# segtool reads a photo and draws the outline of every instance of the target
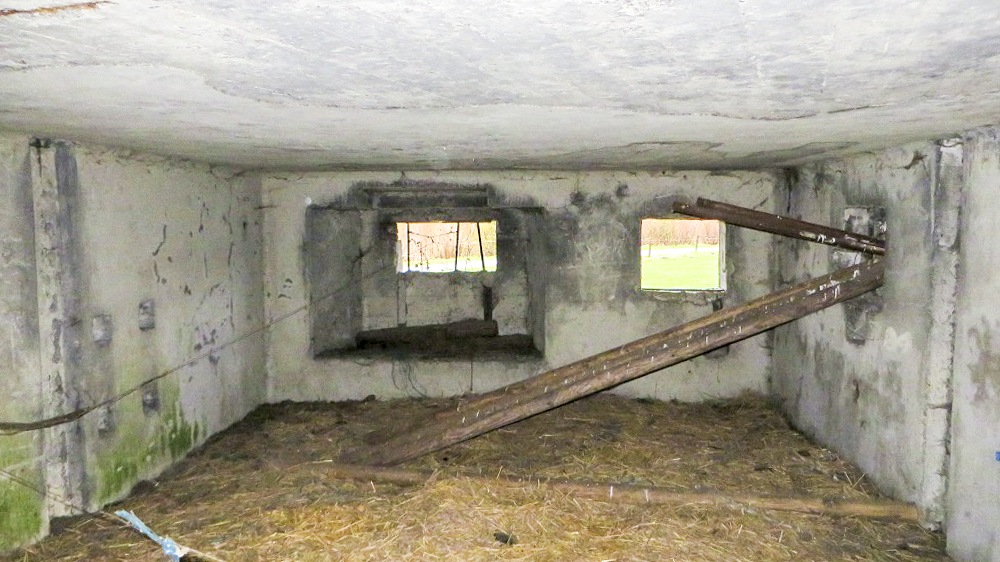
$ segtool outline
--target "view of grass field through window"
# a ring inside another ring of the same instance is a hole
[[[643,219],[641,225],[641,289],[652,290],[718,290],[723,288],[720,249],[722,233],[721,222],[714,220],[674,219]]]
[[[401,222],[396,224],[397,232],[397,272],[415,272],[496,271],[497,265],[496,220],[487,222]]]

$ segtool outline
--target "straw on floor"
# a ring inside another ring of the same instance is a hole
[[[403,485],[343,478],[305,467],[336,458],[342,449],[359,444],[367,432],[445,407],[444,399],[328,404],[283,404],[263,407],[195,453],[156,483],[143,484],[121,507],[133,511],[159,533],[230,562],[285,561],[468,561],[491,560],[574,561],[629,561],[945,560],[942,537],[911,522],[773,511],[741,505],[637,504],[582,498],[558,488],[490,479],[499,474],[593,482],[616,482],[674,491],[759,496],[800,496],[841,501],[877,500],[877,491],[859,471],[791,429],[766,399],[751,396],[699,404],[656,402],[600,394],[400,466],[432,475],[425,482]],[[86,517],[68,523],[54,536],[3,561],[162,561],[162,551],[140,535],[100,518]]]

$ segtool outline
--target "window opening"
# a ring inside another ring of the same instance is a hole
[[[497,270],[497,257],[496,220],[486,222],[404,222],[396,223],[397,237],[397,272],[476,272],[483,271],[492,272]]]
[[[723,242],[724,224],[716,220],[674,219],[643,219],[641,223],[641,275],[640,288],[644,290],[676,291],[705,290],[724,290]]]

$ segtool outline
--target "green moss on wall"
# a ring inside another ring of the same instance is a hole
[[[0,476],[0,553],[30,542],[40,536],[45,525],[44,516],[44,498],[36,491],[6,477]],[[37,462],[42,449],[38,434],[26,433],[20,435],[0,436],[0,468],[37,489],[44,489],[44,483],[41,469]]]
[[[173,411],[165,420],[165,431],[160,434],[161,444],[161,451],[169,451],[171,460],[175,461],[181,458],[189,452],[197,442],[200,435],[200,429],[198,423],[189,424],[178,409]]]
[[[119,402],[118,418],[119,422],[119,432],[116,438],[103,447],[96,455],[97,492],[95,502],[102,504],[119,499],[139,480],[159,471],[167,465],[181,458],[196,445],[203,434],[199,424],[187,422],[175,399],[165,405],[165,411],[159,415],[148,416],[142,412],[140,399]]]
[[[43,528],[43,500],[39,494],[14,482],[0,480],[0,552],[9,550],[27,543],[40,536]],[[41,482],[36,483],[40,488]]]

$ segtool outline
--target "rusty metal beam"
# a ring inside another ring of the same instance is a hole
[[[871,261],[823,276],[636,341],[550,371],[473,400],[457,410],[446,410],[426,424],[391,437],[381,443],[374,443],[344,452],[339,460],[351,464],[393,465],[446,447],[695,357],[722,346],[742,340],[875,289],[883,283],[884,268],[880,261]]]
[[[699,198],[694,205],[678,202],[673,205],[673,210],[678,213],[701,218],[719,220],[726,223],[770,233],[876,255],[884,255],[886,251],[885,243],[881,240],[868,236],[829,227],[711,200]]]

